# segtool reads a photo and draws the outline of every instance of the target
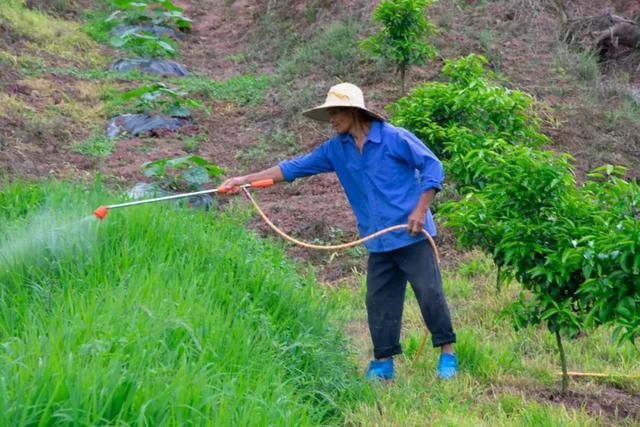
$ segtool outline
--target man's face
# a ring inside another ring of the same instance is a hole
[[[349,132],[353,124],[353,115],[349,107],[333,107],[328,109],[328,111],[330,118],[330,122],[332,126],[337,133],[345,133]]]

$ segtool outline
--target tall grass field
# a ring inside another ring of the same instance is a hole
[[[301,277],[278,249],[245,230],[246,212],[206,213],[165,203],[112,211],[101,223],[90,214],[94,208],[109,201],[99,188],[87,190],[60,183],[33,184],[11,181],[0,188],[0,426],[98,425],[175,426],[292,426],[342,424],[345,409],[371,396],[355,368],[345,340],[329,317],[328,302],[322,299],[312,277]]]

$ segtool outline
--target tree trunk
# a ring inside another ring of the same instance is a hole
[[[561,361],[562,369],[562,380],[561,395],[565,395],[568,390],[568,382],[569,378],[567,368],[566,358],[559,330],[556,330],[555,333],[557,344],[559,351]]]
[[[401,97],[405,95],[405,82],[406,70],[407,64],[405,63],[401,63],[400,66],[400,72],[401,88],[400,95]]]

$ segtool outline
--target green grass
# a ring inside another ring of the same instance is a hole
[[[599,66],[596,58],[594,54],[587,52],[576,52],[563,45],[559,47],[554,54],[553,60],[555,69],[564,77],[570,80],[572,79],[580,82],[592,84],[597,80],[600,74]]]
[[[144,100],[142,95],[133,99],[129,99],[130,95],[120,88],[109,85],[105,85],[100,97],[106,103],[105,112],[110,117],[121,112],[138,112],[152,106],[162,107],[161,103],[165,101],[167,107],[182,106],[192,109],[202,108],[209,114],[209,108],[192,98],[204,100],[229,102],[239,105],[255,105],[261,103],[270,84],[269,76],[242,75],[219,81],[215,81],[199,76],[195,76],[176,79],[169,79],[170,83],[166,88],[174,94],[172,98],[165,94],[164,98],[160,97],[152,101]],[[143,90],[143,85],[133,89]],[[155,112],[162,108],[154,108]]]
[[[337,77],[346,81],[352,81],[365,63],[363,54],[358,45],[358,33],[363,30],[363,26],[358,22],[344,19],[333,22],[323,29],[311,42],[300,44],[294,52],[282,58],[279,63],[279,78],[286,82],[297,76],[306,75],[312,72],[322,74],[330,79]]]
[[[259,135],[257,144],[237,153],[236,158],[244,163],[248,166],[255,165],[258,161],[267,162],[277,162],[277,159],[286,156],[293,156],[300,149],[296,135],[292,132],[279,129],[271,133]]]
[[[216,81],[200,76],[191,76],[183,78],[171,80],[177,87],[194,95],[199,95],[204,98],[215,100],[231,102],[241,105],[256,105],[261,103],[267,91],[271,86],[272,78],[267,75],[262,75],[246,74],[232,77],[224,80]]]
[[[91,217],[93,207],[111,200],[99,191],[58,184],[32,184],[6,181],[0,192],[0,330],[0,425],[288,425],[339,424],[350,406],[367,400],[367,388],[354,370],[346,343],[330,319],[326,301],[322,301],[311,277],[300,276],[279,250],[244,230],[245,213],[237,211],[206,214],[167,204],[111,211],[102,223]]]
[[[616,420],[596,417],[582,410],[537,401],[534,397],[535,391],[548,390],[548,394],[559,392],[559,360],[553,336],[543,327],[515,332],[508,318],[499,320],[500,311],[516,298],[519,288],[515,282],[505,285],[500,293],[496,295],[495,274],[490,259],[473,251],[462,263],[443,272],[443,281],[458,339],[455,349],[459,357],[460,375],[454,381],[443,382],[436,379],[437,351],[432,349],[429,341],[416,366],[412,367],[419,343],[424,333],[423,321],[412,291],[408,290],[402,332],[403,355],[397,358],[398,379],[394,384],[376,386],[377,405],[362,401],[347,417],[347,425],[396,426],[446,425],[453,426],[560,426],[632,425],[633,421]],[[570,390],[598,395],[606,386],[622,389],[632,394],[640,392],[640,350],[628,343],[618,347],[612,342],[610,329],[602,328],[565,344],[571,371],[597,372],[627,376],[602,380],[576,380],[570,382]],[[363,372],[371,356],[371,344],[366,323],[364,275],[357,280],[350,279],[350,284],[325,288],[327,299],[333,302],[358,354],[360,367]]]
[[[71,147],[72,151],[94,157],[105,157],[110,155],[114,150],[116,146],[116,142],[113,138],[109,138],[105,135],[95,133],[90,136],[89,139],[81,143],[76,144]]]
[[[90,66],[101,66],[104,62],[104,58],[100,55],[99,46],[95,43],[85,34],[81,32],[79,27],[76,23],[51,16],[37,10],[27,9],[23,0],[3,0],[0,4],[0,24],[18,37],[29,52],[45,57],[53,55],[68,62],[70,61],[76,64],[81,63]],[[23,50],[20,56],[25,55]]]

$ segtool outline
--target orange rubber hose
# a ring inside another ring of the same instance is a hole
[[[247,188],[243,187],[244,193],[252,203],[257,212],[270,228],[274,230],[279,235],[286,240],[300,246],[311,249],[332,251],[354,247],[388,232],[400,229],[404,229],[408,228],[408,224],[397,225],[389,227],[354,241],[343,244],[335,245],[320,245],[312,244],[298,240],[288,235],[274,224],[267,216],[255,200]],[[421,355],[425,346],[429,332],[425,325],[425,332],[412,363],[412,368],[415,368],[417,361]],[[422,232],[429,242],[433,250],[438,266],[440,263],[439,252],[432,238],[427,231],[423,229]]]
[[[283,238],[295,244],[309,249],[333,251],[353,247],[380,236],[381,235],[395,230],[408,228],[408,224],[403,224],[389,227],[371,234],[360,239],[347,243],[335,245],[318,245],[305,242],[296,239],[288,235],[274,224],[266,215],[246,188],[243,188],[243,190],[263,220],[279,235]],[[434,252],[438,265],[440,262],[438,250],[433,239],[426,230],[423,229],[422,232],[429,242]]]

